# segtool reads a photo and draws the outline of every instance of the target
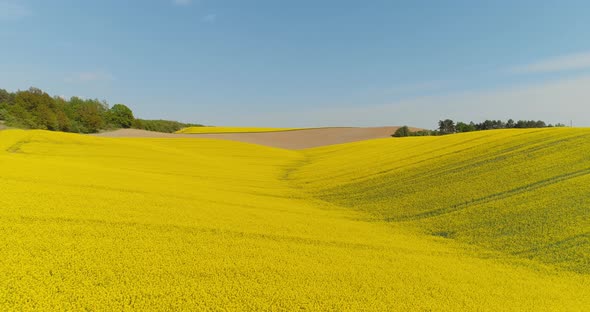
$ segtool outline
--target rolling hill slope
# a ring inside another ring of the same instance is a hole
[[[289,175],[315,196],[329,202],[367,212],[379,220],[417,228],[423,233],[445,237],[524,258],[537,260],[581,273],[590,273],[590,129],[533,129],[488,131],[437,137],[369,141],[306,151],[307,163]]]
[[[590,278],[586,269],[589,248],[582,239],[588,229],[586,158],[588,130],[557,130],[497,131],[433,138],[383,139],[298,151],[221,140],[176,138],[105,138],[41,131],[1,130],[0,134],[0,306],[4,310],[287,310],[492,310],[579,310],[590,304]]]

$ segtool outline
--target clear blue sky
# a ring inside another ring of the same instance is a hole
[[[232,0],[142,0],[132,1],[0,0],[0,87],[13,91],[35,86],[55,95],[97,98],[128,105],[141,118],[164,118],[218,125],[289,126],[372,126],[405,124],[432,128],[440,118],[468,120],[519,118],[536,119],[590,126],[590,1],[451,1],[412,1]]]

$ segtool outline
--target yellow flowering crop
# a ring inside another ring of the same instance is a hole
[[[315,196],[341,206],[350,207],[366,212],[378,220],[416,228],[422,233],[449,238],[511,255],[532,259],[581,273],[590,274],[590,146],[590,129],[530,129],[475,132],[450,136],[367,141],[331,147],[325,147],[307,151],[308,162],[290,176],[305,183],[305,187]]]
[[[406,311],[410,310],[457,311],[484,310],[579,311],[590,305],[590,277],[588,273],[588,196],[589,130],[552,130],[492,131],[435,138],[384,139],[299,151],[292,151],[229,141],[184,138],[148,139],[103,138],[54,132],[11,130],[0,131],[0,310],[19,310],[254,311]]]

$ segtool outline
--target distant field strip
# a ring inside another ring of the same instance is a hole
[[[225,133],[252,133],[273,132],[277,132],[298,130],[302,130],[304,128],[274,128],[240,127],[209,127],[190,127],[182,129],[176,132],[182,134],[202,134]]]
[[[74,310],[203,311],[582,311],[590,304],[590,129],[546,129],[486,131],[438,137],[387,138],[298,150],[206,138],[106,138],[44,131],[0,130],[0,309],[4,311]]]

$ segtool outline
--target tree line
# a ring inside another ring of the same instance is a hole
[[[565,127],[565,125],[560,123],[553,125],[540,120],[521,120],[515,121],[511,118],[505,122],[501,120],[485,120],[484,122],[476,123],[473,122],[467,123],[460,121],[456,123],[450,119],[446,119],[438,121],[438,129],[434,130],[427,130],[411,131],[409,127],[405,126],[399,128],[392,136],[396,137],[419,136],[430,136],[445,135],[449,134],[467,132],[500,129],[513,129],[535,128],[558,127]]]
[[[83,133],[94,133],[104,130],[123,128],[133,128],[164,132],[174,132],[189,126],[202,126],[197,124],[189,124],[165,120],[147,120],[135,118],[131,109],[123,104],[116,104],[110,107],[106,101],[100,101],[96,99],[83,99],[75,96],[68,99],[50,95],[35,87],[32,87],[25,91],[9,92],[0,88],[0,118],[7,126],[28,129],[39,129],[68,132]]]

